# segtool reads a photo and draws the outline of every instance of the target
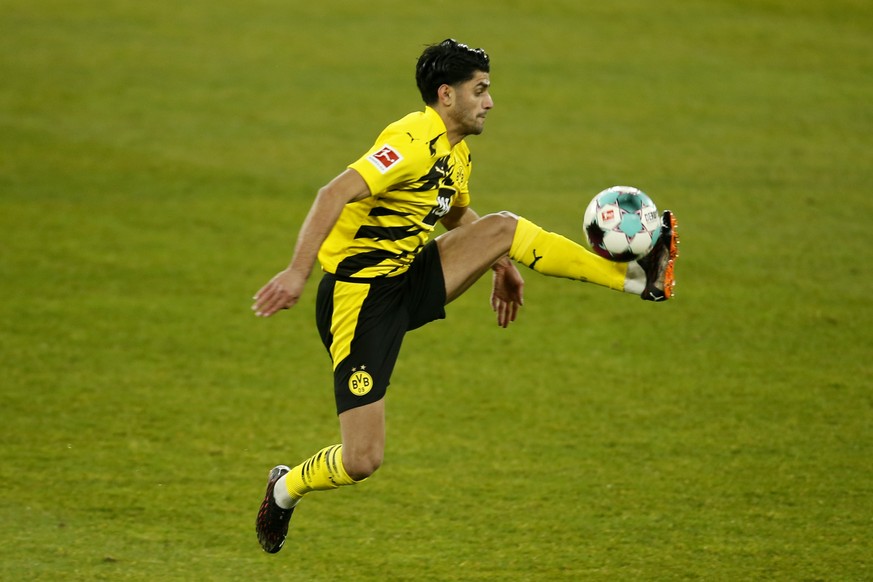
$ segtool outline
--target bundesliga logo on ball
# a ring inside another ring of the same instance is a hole
[[[599,192],[591,201],[584,214],[584,229],[589,245],[596,254],[613,261],[626,262],[637,260],[648,254],[656,244],[661,228],[661,222],[657,208],[651,198],[639,189],[626,186],[615,186]]]

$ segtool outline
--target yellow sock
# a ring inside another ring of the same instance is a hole
[[[620,263],[607,260],[589,251],[580,245],[558,234],[546,231],[526,219],[519,217],[509,256],[515,260],[542,274],[594,283],[614,290],[641,293],[642,289],[637,289],[638,285],[627,285],[629,263]]]
[[[289,495],[296,501],[309,492],[319,490],[328,490],[356,483],[347,473],[342,462],[342,444],[337,444],[325,448],[292,469],[284,478]]]

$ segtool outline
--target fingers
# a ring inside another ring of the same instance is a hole
[[[498,326],[505,328],[516,319],[520,305],[514,301],[504,301],[497,298],[492,298],[492,308],[497,314]]]
[[[269,317],[281,310],[293,307],[299,300],[303,292],[306,281],[309,273],[300,273],[289,268],[282,271],[275,276],[264,286],[258,292],[254,297],[254,302],[252,309],[258,317]]]
[[[252,307],[252,309],[257,317],[268,317],[283,309],[290,308],[295,302],[290,294],[280,285],[274,281],[272,281],[259,290],[254,298],[255,302]]]
[[[274,294],[270,288],[264,288],[256,294],[254,298],[255,302],[252,306],[252,309],[257,317],[268,317],[274,313],[275,313],[274,302]]]
[[[514,301],[510,302],[508,312],[508,319],[507,324],[515,321],[520,305],[520,303]]]

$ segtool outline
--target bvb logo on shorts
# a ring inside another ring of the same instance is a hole
[[[363,396],[370,392],[373,387],[373,380],[369,373],[363,369],[356,371],[354,369],[348,383],[349,390],[356,396]]]

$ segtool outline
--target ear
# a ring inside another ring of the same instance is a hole
[[[444,84],[439,87],[437,92],[439,103],[444,106],[448,107],[452,105],[454,100],[454,88],[448,84]]]

